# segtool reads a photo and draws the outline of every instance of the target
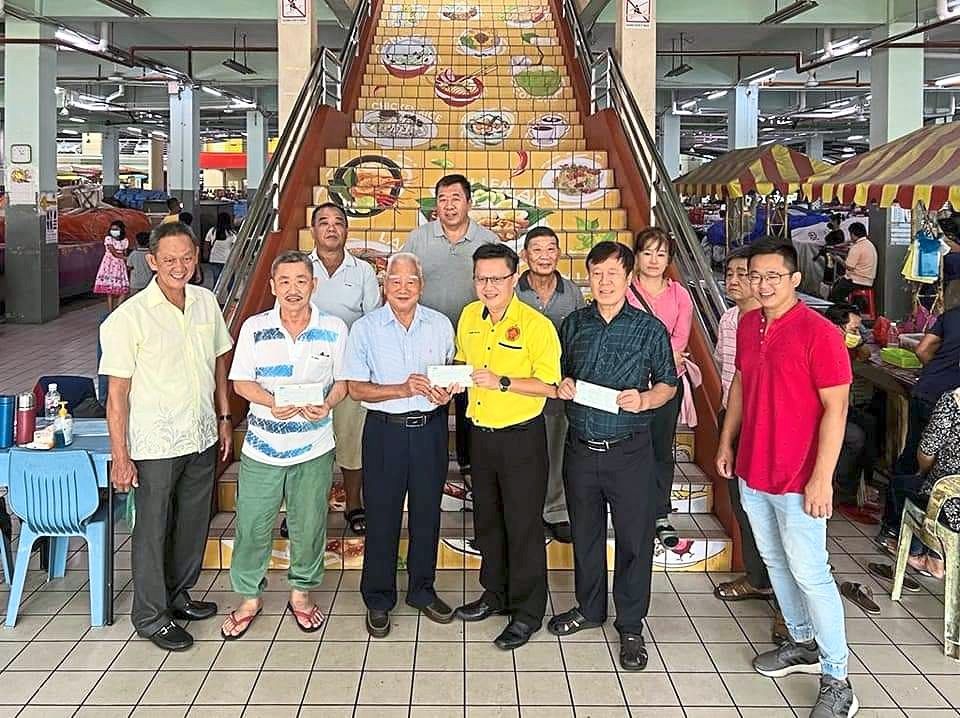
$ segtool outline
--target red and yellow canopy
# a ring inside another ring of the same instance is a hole
[[[947,200],[956,208],[960,208],[960,123],[947,123],[940,125],[931,125],[853,158],[811,177],[803,183],[804,194],[811,199],[822,198],[826,203],[836,199],[844,203],[855,203],[862,206],[875,203],[882,207],[889,207],[895,203],[909,210],[921,201],[929,209],[939,209]]]
[[[831,166],[782,145],[770,144],[757,147],[731,151],[713,161],[703,165],[674,181],[677,190],[683,194],[700,196],[713,195],[735,198],[741,197],[753,190],[762,195],[770,194],[775,188],[785,195],[798,191],[802,183],[810,176],[827,170]]]

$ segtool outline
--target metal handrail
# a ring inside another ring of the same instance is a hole
[[[667,229],[676,238],[678,250],[675,262],[680,275],[695,296],[698,321],[710,343],[716,340],[719,316],[727,309],[724,297],[683,209],[678,196],[634,97],[612,52],[593,53],[573,0],[562,0],[562,16],[567,22],[573,36],[574,54],[591,94],[590,114],[609,108],[616,109],[636,163],[647,184],[653,224]]]
[[[249,288],[247,280],[253,270],[266,238],[271,233],[280,229],[278,213],[281,193],[288,175],[299,153],[315,110],[320,103],[342,110],[343,84],[359,52],[360,37],[372,12],[371,0],[361,0],[356,7],[345,43],[338,54],[323,46],[316,53],[304,83],[282,130],[275,150],[266,167],[260,184],[253,198],[216,286],[216,294],[227,315],[228,326],[232,327],[237,318],[234,309],[242,302]]]

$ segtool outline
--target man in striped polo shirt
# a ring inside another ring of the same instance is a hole
[[[278,255],[271,268],[271,289],[278,302],[274,308],[245,320],[239,335],[229,376],[237,393],[249,401],[248,428],[242,451],[236,511],[236,533],[230,573],[233,589],[244,599],[222,624],[221,633],[226,641],[242,637],[262,608],[261,592],[265,589],[273,538],[272,531],[282,503],[285,499],[290,540],[288,580],[291,590],[288,608],[301,631],[314,632],[322,626],[325,617],[309,595],[323,579],[327,512],[316,509],[326,506],[331,484],[334,449],[331,410],[346,396],[346,382],[338,381],[348,330],[343,320],[320,311],[310,301],[316,284],[312,262],[305,253],[290,251]],[[309,395],[310,404],[277,406],[275,396],[281,386],[323,384],[323,400]]]

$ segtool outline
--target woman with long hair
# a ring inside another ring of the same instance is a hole
[[[205,242],[209,248],[209,261],[213,275],[213,282],[215,286],[231,251],[234,242],[237,236],[233,228],[233,217],[225,212],[218,213],[216,226],[207,231]]]

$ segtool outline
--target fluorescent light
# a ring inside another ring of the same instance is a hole
[[[142,134],[142,130],[141,129],[137,127],[130,126],[126,128],[127,130],[135,133]]]
[[[842,51],[852,46],[857,46],[863,43],[859,36],[853,36],[830,44],[829,51],[832,55],[835,52]]]
[[[247,75],[252,74],[256,74],[257,71],[247,65],[238,61],[234,58],[228,58],[222,62],[222,65],[241,74]]]
[[[796,1],[772,13],[761,20],[761,24],[777,24],[782,23],[810,10],[817,8],[819,4],[816,0],[796,0]]]
[[[939,78],[935,80],[934,84],[939,87],[945,87],[957,85],[960,85],[960,73]]]
[[[841,149],[845,153],[854,153],[856,152],[855,148],[848,146],[846,146]]]
[[[677,77],[692,71],[695,69],[692,66],[686,63],[682,63],[665,73],[664,77]]]
[[[210,95],[218,97],[223,97],[223,93],[211,87],[206,86],[202,86],[201,89],[204,92]]]
[[[847,138],[848,143],[849,142],[853,142],[860,141],[866,139],[864,135],[852,135]]]
[[[681,109],[685,109],[688,110],[694,108],[697,104],[697,99],[692,99],[687,101],[680,104]]]
[[[149,16],[149,12],[142,8],[127,0],[96,0],[100,3],[120,12],[129,17],[142,17]]]
[[[78,135],[82,134],[79,131],[66,128],[64,128],[59,130],[60,133],[70,135]]]
[[[69,117],[68,120],[72,122],[79,123],[85,123],[86,121],[85,119],[77,117]]]
[[[769,68],[767,69],[744,78],[745,82],[752,85],[759,85],[775,78],[779,71],[777,68]]]
[[[837,100],[827,103],[827,107],[840,107],[848,105],[853,100],[850,98],[846,98]]]
[[[712,100],[719,99],[726,96],[728,94],[728,90],[719,90],[712,92],[708,93],[706,96],[707,99]]]
[[[55,39],[70,46],[87,50],[98,51],[106,49],[101,46],[101,42],[68,29],[64,28],[58,28],[55,33]]]

